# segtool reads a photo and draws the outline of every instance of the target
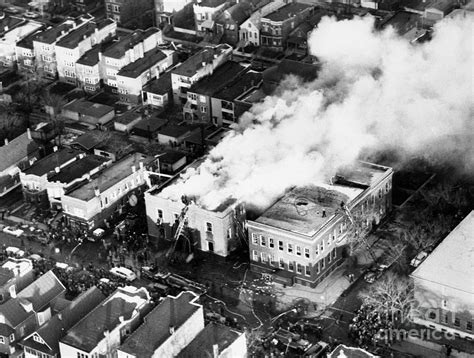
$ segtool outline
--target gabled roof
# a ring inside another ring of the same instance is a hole
[[[245,20],[249,18],[252,13],[252,5],[248,3],[244,2],[240,2],[235,4],[228,9],[226,11],[233,20],[239,25],[241,25]],[[225,13],[223,13],[219,16],[219,20],[221,20],[225,19]]]
[[[328,355],[328,358],[374,358],[379,357],[370,353],[363,349],[354,347],[350,347],[340,344]]]
[[[27,131],[19,136],[9,142],[8,145],[3,145],[0,149],[0,172],[18,163],[22,160],[36,151],[40,146],[33,140]]]
[[[98,288],[94,286],[79,296],[58,314],[52,317],[47,323],[42,326],[35,332],[45,343],[49,349],[45,351],[44,347],[41,351],[50,355],[59,354],[59,340],[66,335],[67,331],[77,323],[95,307],[106,298]],[[38,343],[34,341],[33,334],[23,340],[22,345],[31,347],[32,344],[37,348]]]
[[[198,296],[191,292],[182,292],[176,297],[168,296],[144,318],[144,323],[134,331],[130,337],[120,346],[119,350],[134,355],[135,357],[144,358],[152,357],[156,349],[160,347],[170,336],[170,327],[174,327],[175,330],[179,329],[194,313],[203,306],[195,302]]]

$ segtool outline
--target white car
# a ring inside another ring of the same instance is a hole
[[[135,273],[132,271],[124,267],[115,267],[110,270],[110,273],[118,277],[130,282],[134,281],[137,277]]]
[[[410,265],[414,267],[418,267],[426,258],[428,255],[429,254],[425,251],[422,251],[418,253],[416,257],[411,260]]]
[[[7,255],[12,256],[16,256],[19,252],[23,252],[18,247],[10,246],[11,247],[7,247],[5,250],[7,254]]]
[[[7,226],[3,228],[3,232],[6,233],[13,235],[17,237],[19,237],[25,232],[21,229],[16,229],[9,226]]]
[[[28,11],[24,13],[23,16],[27,18],[35,19],[39,17],[40,17],[40,15],[36,13]]]

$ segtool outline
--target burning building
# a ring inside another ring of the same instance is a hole
[[[244,228],[245,218],[245,207],[234,199],[229,199],[211,210],[207,209],[196,203],[190,198],[183,197],[180,201],[162,194],[161,188],[153,187],[145,193],[146,214],[148,221],[148,231],[150,236],[170,242],[173,248],[189,253],[193,253],[197,250],[212,253],[222,257],[226,257],[237,248],[245,236]],[[194,165],[198,166],[200,162],[195,162]],[[171,184],[176,179],[172,179]]]
[[[354,238],[350,236],[363,235],[369,231],[371,226],[378,223],[392,207],[391,193],[393,169],[386,167],[360,161],[356,166],[340,171],[333,179],[331,184],[296,187],[289,191],[255,220],[247,222],[251,266],[254,271],[270,274],[276,282],[288,284],[298,283],[304,285],[314,287],[339,266],[347,255],[344,251]]]

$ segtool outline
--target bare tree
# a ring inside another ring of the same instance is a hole
[[[64,119],[61,114],[62,107],[68,102],[63,95],[51,93],[52,92],[45,90],[42,94],[41,99],[47,113],[49,114],[50,120],[53,126],[55,134],[57,139],[56,144],[61,145],[61,137],[64,127]]]
[[[3,143],[3,139],[9,139],[19,134],[25,130],[25,121],[15,110],[11,105],[7,104],[0,104],[0,137]]]

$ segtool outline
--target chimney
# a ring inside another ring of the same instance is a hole
[[[170,325],[169,328],[169,334],[172,335],[173,335],[175,331],[175,327],[172,325]]]
[[[143,162],[139,162],[139,166],[142,171],[144,167],[144,166]]]
[[[6,33],[9,29],[9,27],[8,26],[4,26],[4,30]]]
[[[9,289],[10,295],[12,299],[13,297],[13,299],[17,297],[16,288],[15,284],[14,286],[13,284]]]
[[[9,144],[9,142],[7,138],[5,138],[4,141],[5,146]]]
[[[58,147],[56,146],[53,147],[53,152],[57,152],[58,151]]]
[[[202,67],[205,67],[206,66],[206,62],[204,61],[202,61]]]
[[[56,314],[58,315],[57,316],[58,320],[62,321],[62,313],[60,312]]]
[[[58,173],[60,172],[60,167],[55,167],[55,172]]]
[[[218,344],[213,344],[213,358],[218,358],[219,356],[219,351]]]
[[[136,167],[134,164],[132,167],[132,173],[135,173],[136,171]]]
[[[119,322],[122,323],[124,322],[124,316],[119,316]]]
[[[27,135],[29,140],[33,140],[32,139],[30,128],[27,128]]]
[[[100,196],[100,190],[97,186],[94,188],[95,196],[98,196],[96,197]]]

